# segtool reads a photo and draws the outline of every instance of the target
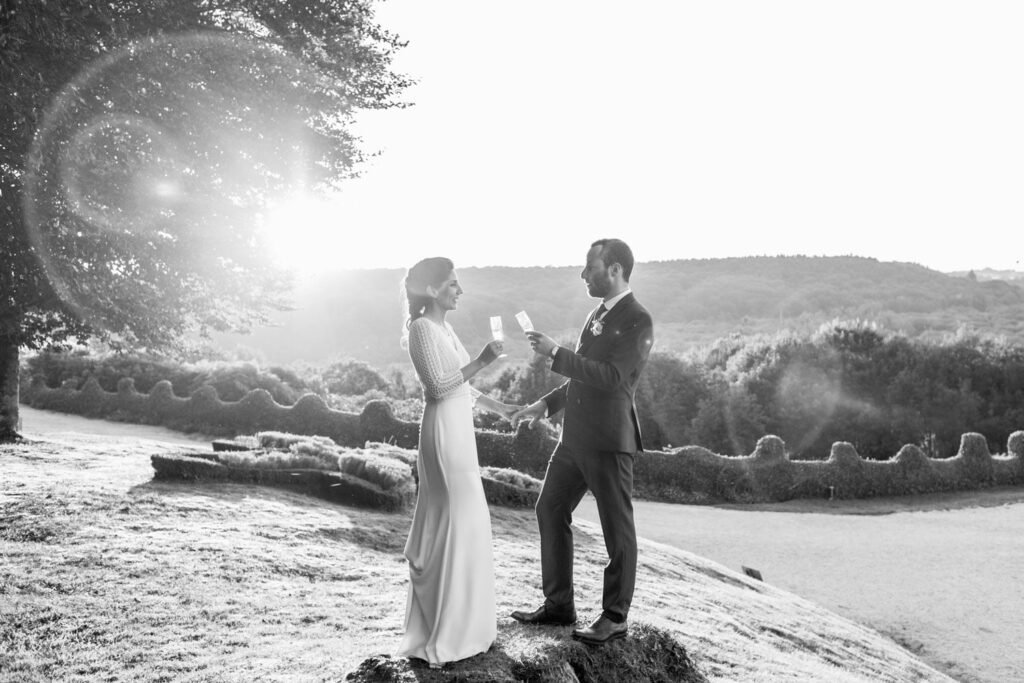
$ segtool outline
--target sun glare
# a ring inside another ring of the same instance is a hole
[[[264,218],[263,226],[267,247],[270,251],[271,259],[280,266],[297,271],[298,275],[322,272],[337,266],[342,256],[340,249],[346,234],[346,226],[338,203],[314,197],[298,197],[271,207]]]
[[[368,268],[403,268],[424,256],[433,254],[439,250],[436,231],[425,229],[410,229],[395,222],[382,222],[375,214],[379,209],[381,199],[375,195],[361,195],[354,184],[345,193],[324,197],[302,195],[269,206],[260,224],[263,239],[273,262],[294,272],[299,278],[341,270]],[[453,233],[443,247],[447,255],[458,258],[458,246],[466,242]]]

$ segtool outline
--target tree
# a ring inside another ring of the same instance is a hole
[[[512,370],[511,379],[508,370],[498,378],[499,386],[508,382],[508,389],[503,392],[502,400],[509,403],[519,405],[528,405],[536,401],[565,382],[565,378],[550,370],[546,357],[533,353],[526,364]],[[560,416],[555,419],[556,423],[561,420]],[[569,342],[565,342],[565,346],[569,346]]]
[[[654,351],[650,355],[636,392],[636,401],[646,448],[657,450],[669,445],[681,446],[689,443],[689,427],[697,413],[702,400],[710,396],[713,384],[712,375],[702,363],[670,353]]]
[[[328,393],[351,396],[360,396],[372,391],[387,392],[391,387],[388,380],[375,368],[366,362],[351,358],[344,358],[332,362],[322,371],[321,375],[325,389]]]
[[[748,455],[752,453],[759,438],[766,434],[764,411],[755,396],[739,385],[731,386],[723,382],[711,387],[711,393],[699,401],[697,412],[691,423],[690,428],[694,443],[717,453],[727,455]]]
[[[350,125],[357,110],[404,106],[397,98],[410,81],[391,70],[392,57],[404,43],[375,23],[370,0],[111,0],[96,2],[7,0],[0,7],[0,249],[0,439],[16,438],[19,351],[100,338],[118,348],[170,349],[189,331],[247,330],[287,303],[288,274],[272,266],[258,225],[268,202],[296,193],[323,190],[355,174],[364,155]]]

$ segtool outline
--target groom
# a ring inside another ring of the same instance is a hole
[[[544,604],[534,611],[515,611],[510,616],[524,623],[569,625],[576,622],[573,582],[573,557],[572,514],[589,488],[596,500],[609,559],[604,574],[602,613],[589,627],[573,630],[573,637],[590,644],[602,644],[627,634],[627,617],[636,581],[637,546],[631,498],[634,456],[643,446],[633,397],[653,343],[653,324],[650,314],[637,301],[628,284],[635,260],[627,243],[616,239],[603,239],[592,243],[582,275],[590,296],[603,301],[587,320],[575,350],[558,346],[548,335],[534,331],[526,332],[535,353],[552,357],[552,371],[569,378],[563,385],[513,415],[513,425],[526,418],[531,427],[536,420],[564,410],[561,439],[551,456],[536,509],[540,532]]]

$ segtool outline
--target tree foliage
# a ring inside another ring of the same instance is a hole
[[[660,351],[652,352],[637,391],[636,400],[646,447],[656,450],[695,444],[725,455],[750,455],[761,437],[772,433],[784,440],[793,459],[826,459],[834,442],[851,442],[865,458],[890,459],[906,444],[917,444],[931,457],[950,457],[957,452],[962,434],[973,431],[986,435],[992,453],[1004,452],[1010,434],[1024,428],[1024,346],[978,335],[954,334],[934,343],[883,331],[866,321],[835,319],[810,334],[785,333],[749,336],[732,335],[702,349],[684,354]],[[507,369],[492,387],[507,402],[530,402],[549,385],[562,379],[550,372],[544,359],[536,356],[528,365]]]
[[[328,393],[346,395],[362,395],[372,391],[387,392],[391,387],[390,382],[375,368],[363,361],[350,358],[346,358],[332,361],[322,370],[320,375],[324,390]]]
[[[771,433],[783,439],[795,459],[827,459],[833,442],[850,441],[865,458],[889,459],[906,443],[921,445],[933,458],[955,455],[962,433],[977,431],[988,437],[991,452],[1004,451],[1009,434],[1024,427],[1024,347],[977,336],[953,335],[937,343],[909,339],[901,334],[884,334],[867,322],[835,320],[810,335],[787,334],[722,340],[720,344],[677,361],[673,366],[662,361],[655,366],[657,378],[642,383],[637,400],[643,411],[656,418],[662,435],[671,431],[673,445],[694,444],[731,455],[750,454],[759,437]],[[669,417],[665,404],[676,407]],[[688,398],[666,400],[671,394]]]
[[[172,348],[189,330],[245,330],[287,304],[288,274],[272,267],[259,226],[267,202],[332,186],[355,173],[364,153],[350,126],[357,110],[402,106],[397,98],[409,80],[391,71],[391,59],[403,43],[375,23],[369,0],[121,0],[81,3],[59,1],[7,0],[0,11],[0,178],[0,348],[6,361],[18,347],[34,348],[97,336],[122,347]]]
[[[186,328],[245,329],[272,308],[283,306],[284,274],[271,270],[254,227],[267,200],[304,189],[322,188],[352,174],[363,153],[349,126],[357,110],[393,106],[407,81],[389,71],[391,56],[402,43],[374,23],[370,2],[335,0],[274,1],[160,0],[78,3],[9,1],[0,30],[0,90],[11,94],[0,101],[0,224],[7,267],[0,271],[0,332],[7,341],[30,347],[99,333],[133,345],[170,346]]]

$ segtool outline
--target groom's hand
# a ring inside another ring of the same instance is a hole
[[[526,333],[531,346],[535,353],[545,356],[550,356],[551,352],[557,345],[552,338],[543,333],[532,330]]]
[[[545,417],[547,410],[547,406],[542,399],[519,410],[512,415],[511,421],[514,429],[517,429],[520,422],[524,420],[528,420],[527,426],[532,429],[536,421],[541,418]]]
[[[524,406],[518,405],[500,403],[499,408],[499,412],[502,418],[512,423],[515,414],[524,408]]]

